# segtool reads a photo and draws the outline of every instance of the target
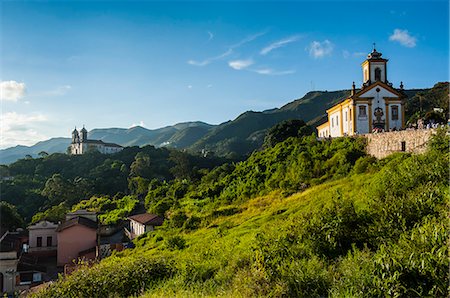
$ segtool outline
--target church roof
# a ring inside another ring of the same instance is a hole
[[[374,48],[372,52],[367,55],[367,60],[383,60],[387,61],[387,59],[382,58],[382,53],[377,51],[375,48]]]
[[[93,144],[97,144],[109,147],[120,147],[120,148],[123,146],[113,143],[106,143],[101,140],[84,140],[83,143]]]

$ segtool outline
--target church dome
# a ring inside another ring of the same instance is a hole
[[[376,52],[378,51],[374,48],[372,52],[368,54],[367,58],[370,59],[381,59],[382,53],[378,52]]]

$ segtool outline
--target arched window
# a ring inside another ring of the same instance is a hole
[[[375,67],[375,81],[380,81],[381,79],[381,69],[377,67],[376,69]]]

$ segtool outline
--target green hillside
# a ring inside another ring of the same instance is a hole
[[[175,180],[167,184],[151,183],[145,199],[147,210],[160,210],[168,217],[163,227],[144,235],[135,240],[136,248],[116,254],[91,267],[85,267],[32,295],[34,297],[112,297],[118,296],[167,297],[211,297],[215,296],[236,297],[374,297],[387,296],[402,297],[421,296],[442,297],[447,295],[449,263],[447,241],[448,237],[449,171],[448,137],[442,131],[431,142],[429,151],[422,155],[396,154],[379,161],[365,155],[363,139],[343,138],[320,142],[313,137],[291,138],[250,156],[246,161],[235,164],[226,164],[206,172],[199,178],[191,180]]]

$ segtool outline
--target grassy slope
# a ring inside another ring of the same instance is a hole
[[[207,219],[199,229],[187,230],[166,226],[137,240],[135,249],[116,254],[90,269],[80,270],[38,297],[64,296],[83,297],[138,294],[144,297],[273,296],[332,296],[337,297],[388,296],[445,296],[448,283],[447,213],[449,201],[448,174],[448,154],[434,152],[421,156],[395,155],[374,164],[358,175],[354,173],[343,178],[313,186],[302,192],[285,197],[278,191],[227,206],[220,206],[211,212],[210,208],[198,209],[200,202],[187,198],[180,201],[180,209],[197,211],[197,215]],[[179,246],[170,244],[172,239],[178,239]],[[214,212],[229,215],[213,216]],[[346,245],[349,239],[353,247]]]

